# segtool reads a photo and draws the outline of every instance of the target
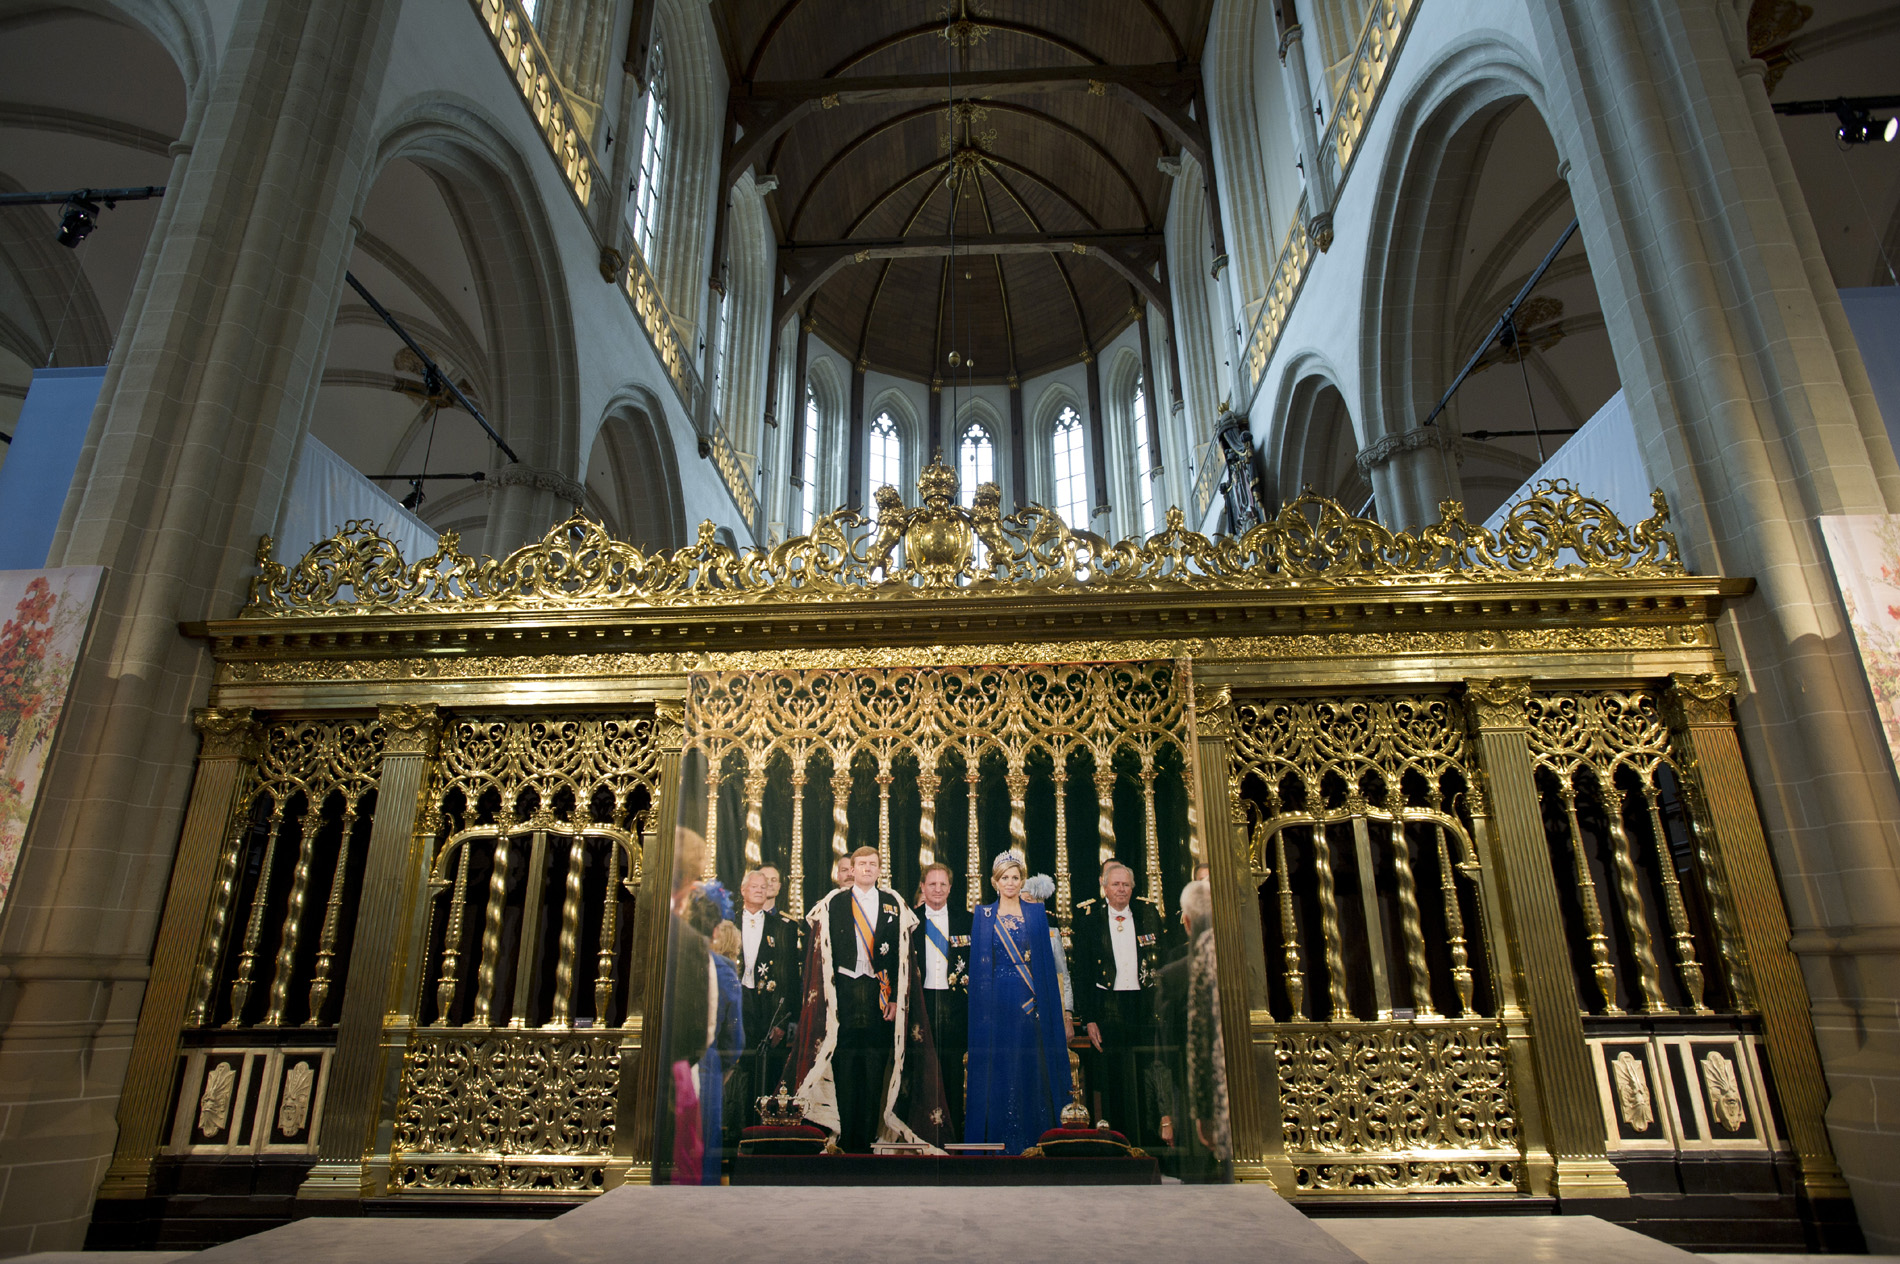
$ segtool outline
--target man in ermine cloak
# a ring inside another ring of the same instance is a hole
[[[796,1094],[807,1121],[829,1131],[845,1153],[868,1153],[874,1141],[921,1143],[935,1151],[947,1132],[947,1112],[922,992],[921,962],[912,945],[916,916],[892,890],[878,885],[880,862],[876,849],[865,846],[850,856],[852,884],[823,897],[806,915],[810,928],[804,977],[805,990],[795,1054]]]

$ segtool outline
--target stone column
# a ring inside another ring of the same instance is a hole
[[[1196,815],[1203,828],[1213,903],[1216,962],[1222,1006],[1222,1039],[1227,1058],[1230,1125],[1237,1179],[1270,1180],[1281,1193],[1291,1196],[1297,1184],[1284,1152],[1274,1022],[1270,1011],[1260,907],[1245,835],[1238,783],[1232,776],[1230,746],[1234,722],[1233,699],[1228,687],[1198,689],[1195,709]],[[1177,1130],[1193,1123],[1177,1119]]]
[[[1497,890],[1503,915],[1492,934],[1509,940],[1531,1035],[1529,1077],[1519,1059],[1512,1060],[1520,1094],[1534,1093],[1542,1115],[1544,1139],[1553,1160],[1549,1192],[1564,1200],[1627,1197],[1628,1189],[1606,1156],[1606,1138],[1595,1079],[1583,1033],[1579,1005],[1527,738],[1529,681],[1520,679],[1466,680],[1467,709],[1481,764],[1480,791],[1489,812],[1486,831],[1493,869],[1483,879]]]
[[[272,529],[315,395],[354,233],[351,221],[376,153],[372,127],[399,7],[390,0],[244,0],[193,98],[201,103],[173,151],[176,159],[49,558],[50,564],[108,567],[95,623],[0,927],[0,1080],[26,1098],[0,1121],[0,1236],[22,1250],[79,1248],[92,1195],[112,1150],[130,1019],[152,951],[191,785],[195,741],[186,717],[209,683],[209,656],[178,632],[179,621],[228,616],[241,604],[259,536]],[[50,974],[43,963],[82,957],[93,964]]]
[[[305,1198],[359,1198],[364,1196],[364,1157],[371,1147],[391,1068],[399,1070],[404,1039],[385,1043],[385,1015],[411,1018],[421,967],[418,938],[409,933],[416,918],[426,921],[427,879],[434,828],[419,828],[425,817],[422,795],[439,737],[440,721],[434,705],[404,705],[379,708],[385,736],[376,807],[367,849],[350,958],[351,965],[338,1022],[337,1044],[323,1104],[318,1161],[298,1193]],[[398,1023],[404,1034],[412,1023]]]
[[[505,465],[489,477],[490,504],[483,551],[499,559],[523,545],[543,539],[550,530],[586,502],[584,485],[560,472],[518,463]]]
[[[1790,945],[1790,931],[1731,711],[1740,678],[1732,673],[1677,674],[1673,674],[1666,702],[1695,780],[1697,825],[1714,831],[1713,856],[1734,909],[1786,1132],[1800,1164],[1803,1191],[1811,1202],[1849,1197],[1827,1134],[1828,1095],[1810,1017],[1808,992]],[[1852,1087],[1839,1098],[1850,1128],[1865,1117],[1852,1113],[1862,1107],[1860,1083],[1849,1081]]]
[[[201,708],[192,717],[203,740],[169,889],[119,1105],[117,1147],[100,1196],[136,1198],[147,1196],[153,1157],[162,1143],[176,1071],[180,1032],[193,994],[208,910],[215,899],[229,899],[232,894],[221,860],[233,833],[234,817],[246,793],[263,731],[250,708]]]
[[[1900,511],[1900,471],[1815,231],[1734,6],[1714,0],[1665,5],[1622,0],[1529,0],[1528,6],[1557,150],[1571,165],[1570,186],[1646,468],[1667,494],[1693,570],[1755,578],[1757,592],[1724,608],[1718,633],[1749,682],[1738,703],[1744,746],[1810,994],[1820,1055],[1837,1094],[1852,1094],[1829,1110],[1833,1142],[1873,1251],[1900,1249],[1900,1192],[1891,1139],[1900,1129],[1900,998],[1900,793],[1814,520],[1820,515]]]
[[[1373,486],[1379,521],[1390,528],[1411,530],[1440,520],[1440,503],[1447,499],[1462,499],[1462,488],[1457,469],[1457,441],[1445,417],[1432,427],[1419,427],[1375,440],[1355,457],[1357,465]]]
[[[1093,520],[1096,516],[1106,518],[1111,509],[1105,434],[1106,421],[1103,410],[1099,362],[1095,354],[1084,352],[1088,412],[1088,435],[1090,460],[1094,467],[1092,484],[1096,500],[1089,524],[1069,524],[1072,529],[1094,530]],[[1104,522],[1100,533],[1110,535],[1110,525]]]

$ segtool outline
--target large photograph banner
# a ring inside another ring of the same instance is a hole
[[[879,1179],[864,1163],[949,1163],[940,1179],[1105,1182],[1226,1179],[1230,1169],[1210,894],[1190,811],[1189,681],[1185,662],[902,667],[699,673],[689,679],[662,1040],[667,1061],[656,1133],[658,1178],[676,1183]]]

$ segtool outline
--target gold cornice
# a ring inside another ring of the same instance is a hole
[[[1686,579],[1660,493],[1654,517],[1627,527],[1603,504],[1560,482],[1547,482],[1513,507],[1496,533],[1469,522],[1458,502],[1443,502],[1439,521],[1415,532],[1395,532],[1308,492],[1241,537],[1209,537],[1187,530],[1177,509],[1160,535],[1117,543],[1067,527],[1056,513],[1037,505],[1004,517],[995,484],[979,486],[972,509],[957,504],[955,475],[938,460],[918,480],[923,504],[907,508],[893,488],[880,489],[875,519],[842,509],[820,517],[812,532],[771,549],[736,551],[718,542],[708,521],[691,547],[651,553],[610,538],[598,523],[578,515],[504,559],[471,558],[447,532],[432,555],[412,563],[368,522],[353,522],[289,567],[272,560],[273,543],[264,538],[244,620],[256,622],[431,615],[467,620],[497,614],[543,618],[570,613],[608,618],[676,611],[694,619],[721,610],[783,619],[828,617],[852,607],[873,607],[895,617],[951,617],[1001,601],[1070,602],[1102,599],[1200,603],[1239,596],[1348,593],[1357,601],[1391,589],[1436,590],[1470,597],[1519,584],[1582,598],[1599,583]]]

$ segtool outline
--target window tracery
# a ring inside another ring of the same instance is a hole
[[[650,62],[649,85],[644,111],[644,127],[638,164],[630,191],[629,214],[636,242],[643,256],[651,261],[659,211],[659,188],[665,171],[670,139],[669,135],[664,46],[656,42]]]
[[[869,473],[870,493],[884,486],[902,487],[902,439],[891,413],[886,409],[878,414],[870,429]]]
[[[1088,512],[1083,429],[1080,418],[1073,406],[1065,405],[1058,415],[1052,438],[1053,473],[1056,507],[1064,522],[1073,530],[1086,529],[1090,520]]]

